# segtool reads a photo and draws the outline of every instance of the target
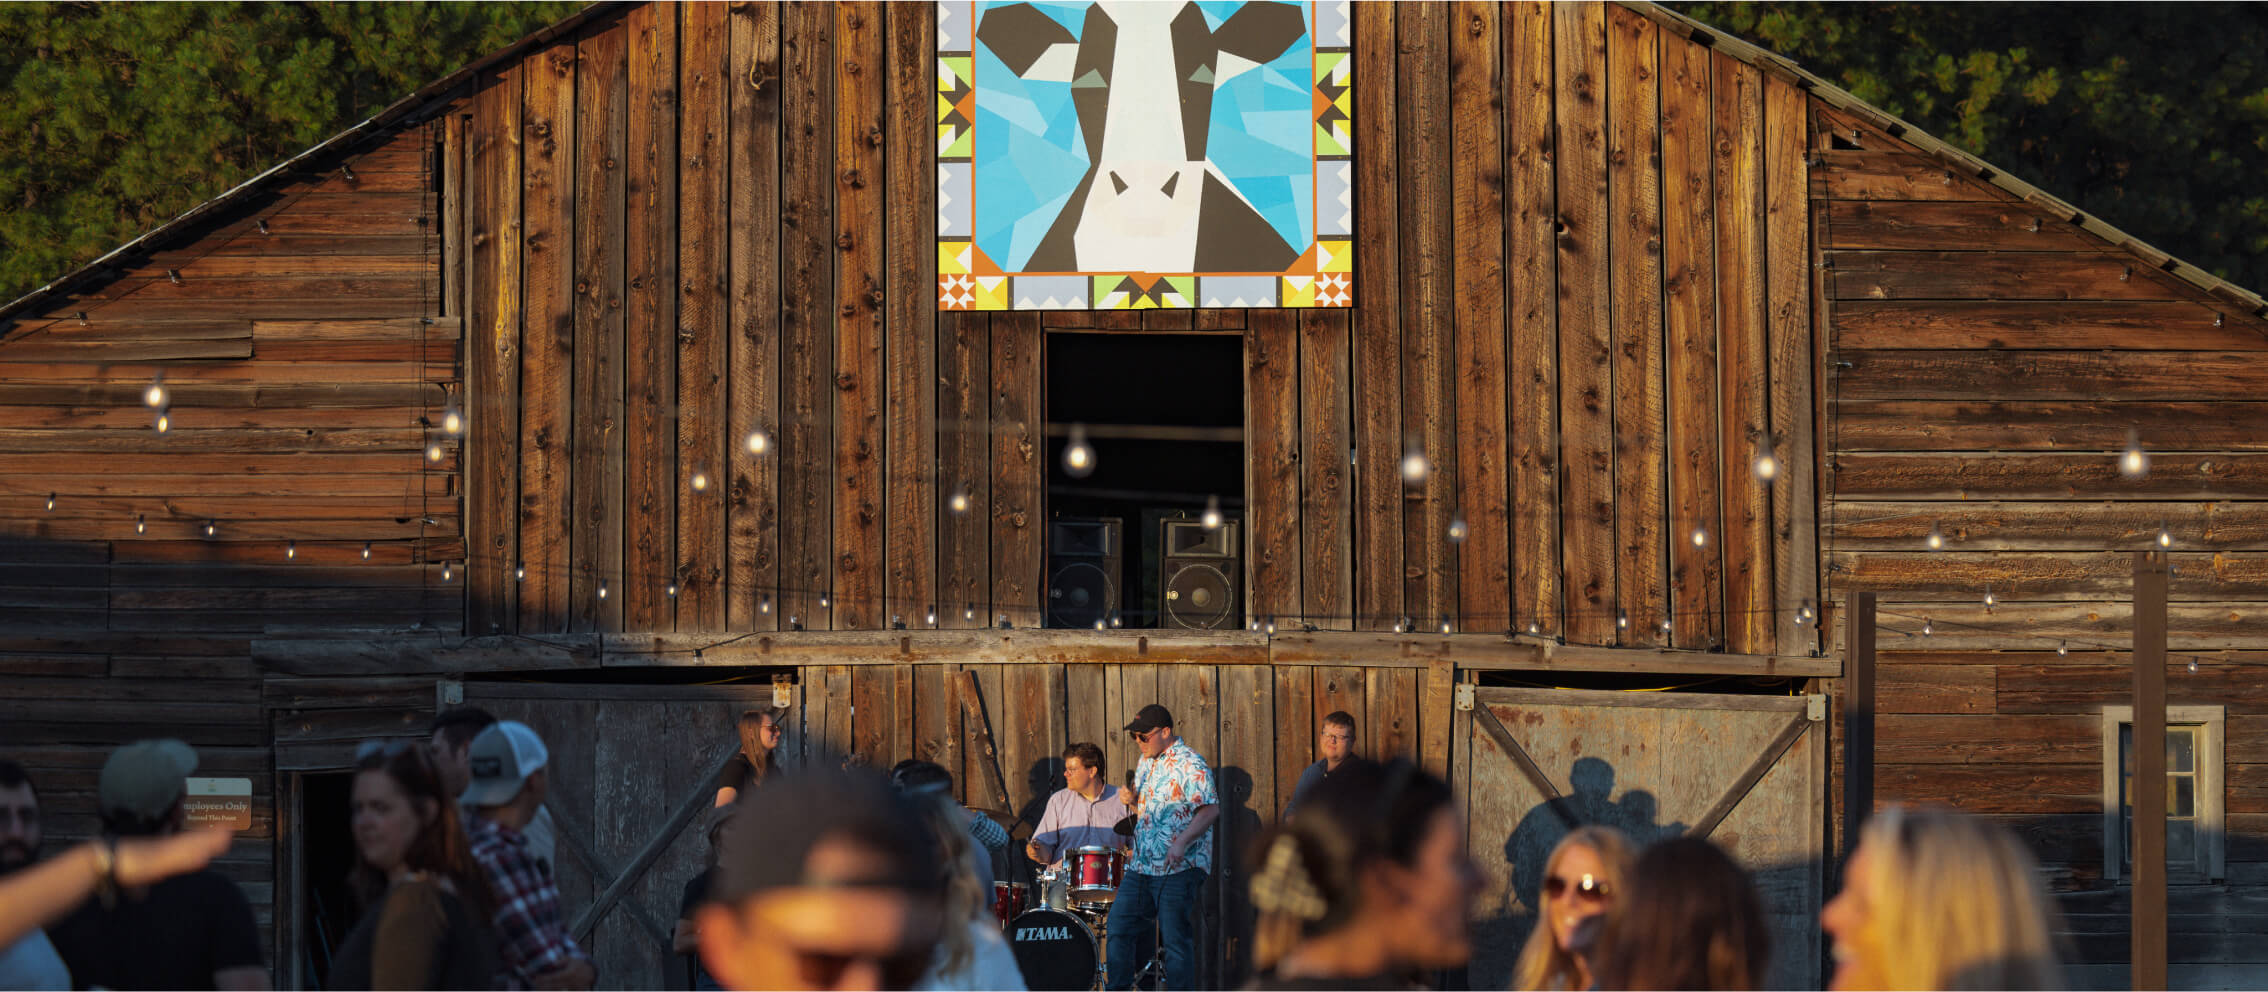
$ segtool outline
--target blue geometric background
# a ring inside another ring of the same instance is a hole
[[[1025,80],[1016,76],[987,45],[973,43],[976,105],[974,239],[978,248],[1008,272],[1021,272],[1090,164],[1067,82]],[[1298,3],[1307,32],[1278,58],[1232,79],[1216,90],[1208,145],[1210,160],[1297,252],[1314,243],[1313,72],[1311,8]],[[1076,39],[1084,24],[1089,2],[1036,2],[1031,5],[1064,26]],[[1210,27],[1216,29],[1242,5],[1242,0],[1196,0]],[[979,24],[986,11],[1022,0],[992,0],[977,3]]]

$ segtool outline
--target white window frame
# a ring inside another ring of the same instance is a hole
[[[2225,879],[2225,821],[2223,744],[2225,733],[2225,707],[2220,705],[2167,706],[2165,724],[2200,726],[2196,767],[2197,793],[2195,800],[2198,854],[2193,866],[2168,864],[2167,879],[2173,883],[2217,882]],[[2124,875],[2120,793],[2120,730],[2134,721],[2132,706],[2103,706],[2102,711],[2102,787],[2104,858],[2104,877],[2111,882],[2131,882]]]

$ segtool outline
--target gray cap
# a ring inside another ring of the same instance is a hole
[[[98,796],[102,813],[118,812],[146,821],[161,818],[186,794],[186,776],[196,770],[199,760],[196,751],[181,740],[168,738],[136,741],[113,752],[103,767],[98,784]]]
[[[500,806],[511,802],[520,792],[528,777],[548,764],[548,751],[541,739],[531,727],[518,721],[503,720],[485,727],[468,746],[469,783],[461,798],[461,802],[477,807]]]

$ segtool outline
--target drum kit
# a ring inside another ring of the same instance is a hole
[[[1039,901],[1029,902],[1030,889],[1024,883],[995,883],[994,911],[1001,924],[1029,989],[1079,992],[1100,987],[1104,976],[1101,952],[1106,944],[1109,912],[1123,878],[1125,853],[1114,847],[1086,846],[1069,851],[1062,862],[1034,873]]]

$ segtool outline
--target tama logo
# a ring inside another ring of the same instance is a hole
[[[1039,927],[1024,927],[1018,928],[1014,939],[1019,942],[1038,940],[1068,940],[1070,936],[1068,927],[1052,926],[1043,926]]]

